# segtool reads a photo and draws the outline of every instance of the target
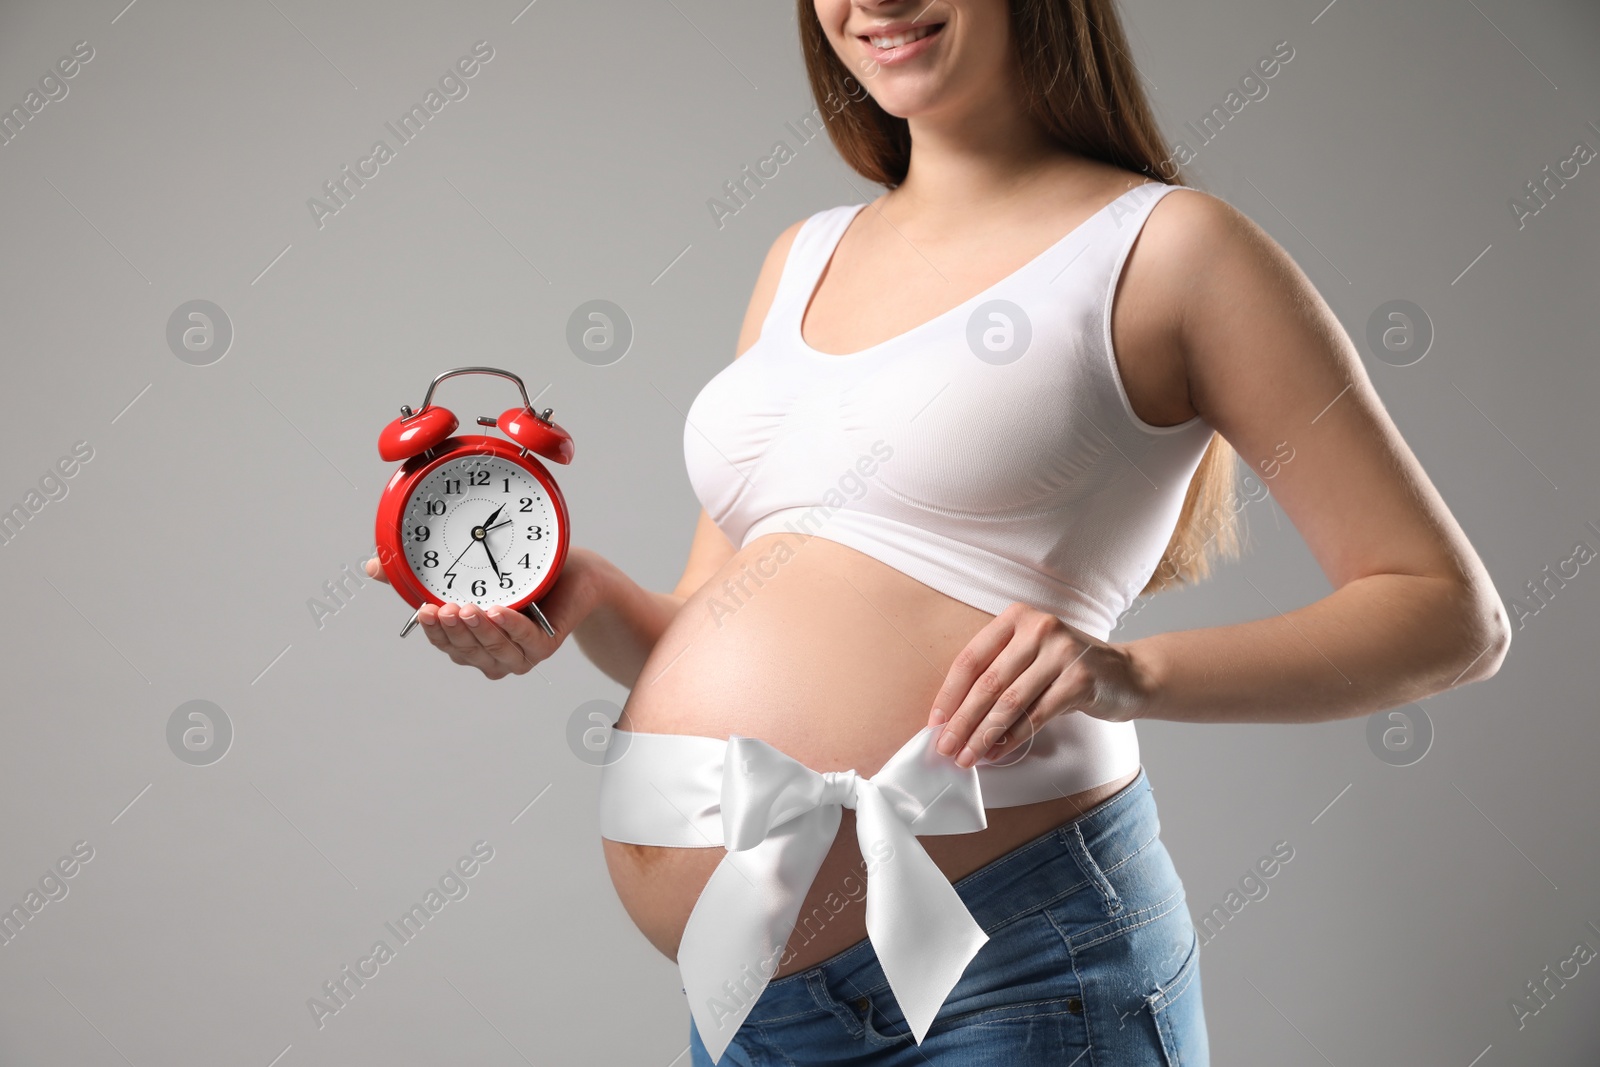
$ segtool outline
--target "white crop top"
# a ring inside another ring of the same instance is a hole
[[[825,265],[861,205],[836,206],[808,217],[797,232],[758,341],[705,384],[688,411],[683,442],[689,478],[705,510],[737,547],[784,530],[823,537],[863,552],[939,591],[994,615],[1020,600],[1104,640],[1158,566],[1212,429],[1198,416],[1173,427],[1152,426],[1133,413],[1111,350],[1110,309],[1123,264],[1152,207],[1176,187],[1150,181],[1125,192],[1021,268],[968,301],[886,341],[844,356],[815,351],[802,338],[800,321]]]

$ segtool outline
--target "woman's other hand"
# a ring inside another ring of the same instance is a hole
[[[1125,721],[1139,717],[1144,685],[1127,649],[1097,639],[1053,616],[1022,603],[1013,603],[982,628],[954,660],[930,712],[929,725],[944,725],[936,744],[939,752],[955,757],[959,766],[972,766],[981,758],[1009,765],[1014,753],[1025,752],[1035,731],[1055,716],[1075,709],[1106,721]]]

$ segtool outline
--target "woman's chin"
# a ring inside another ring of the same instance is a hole
[[[940,94],[935,86],[900,85],[892,87],[882,87],[872,94],[873,99],[885,112],[893,117],[909,121],[938,114]]]

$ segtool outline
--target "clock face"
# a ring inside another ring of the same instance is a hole
[[[522,466],[496,454],[473,454],[440,465],[415,485],[404,507],[401,536],[407,563],[420,582],[441,601],[475,605],[510,604],[532,592],[548,574],[559,544],[557,509],[540,481]]]

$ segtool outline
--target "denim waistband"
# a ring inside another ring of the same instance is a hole
[[[952,883],[979,926],[989,934],[1019,918],[1093,884],[1104,892],[1113,892],[1102,874],[1143,849],[1159,832],[1159,820],[1148,777],[1142,764],[1134,781],[1088,811],[1049,830]],[[774,1022],[816,1012],[832,1013],[827,988],[850,988],[865,996],[888,988],[870,941],[864,939],[812,967],[770,981],[749,1018],[749,1023]],[[1062,877],[1062,860],[1071,860],[1070,875]]]

